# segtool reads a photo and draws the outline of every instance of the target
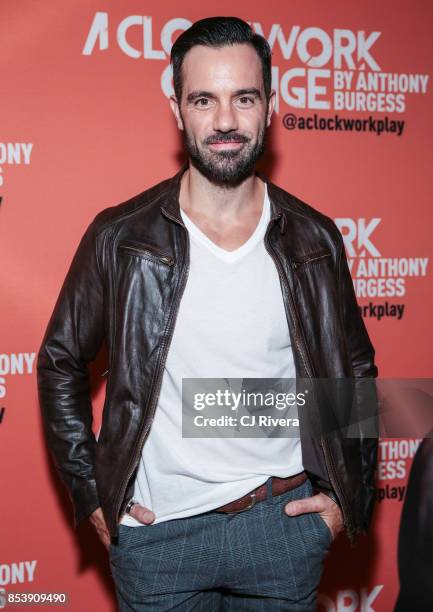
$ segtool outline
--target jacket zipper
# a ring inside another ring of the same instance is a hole
[[[126,478],[119,492],[120,492],[114,511],[115,522],[117,523],[126,489],[141,454],[144,443],[154,419],[159,394],[162,381],[162,375],[171,339],[175,321],[181,298],[183,294],[188,276],[189,270],[189,241],[187,235],[185,258],[188,262],[182,271],[182,276],[176,300],[172,308],[165,335],[162,341],[162,346],[160,358],[157,367],[157,377],[149,395],[154,399],[150,408],[150,416],[143,425],[139,435],[139,444],[128,469]],[[164,209],[164,214],[178,224],[185,228],[178,220],[170,215]],[[128,249],[144,252],[145,251],[128,245]],[[167,265],[172,265],[175,261],[170,257],[171,262]]]
[[[278,256],[269,241],[269,236],[270,226],[268,226],[264,240],[266,249],[276,265],[280,277],[287,292],[290,314],[294,323],[295,341],[304,363],[305,367],[310,378],[314,378],[313,371],[307,352],[302,345],[301,337],[296,333],[299,328],[299,324],[295,309],[293,297],[285,277],[285,274]],[[320,441],[324,454],[332,486],[340,502],[345,524],[347,528],[349,537],[351,537],[352,529],[352,524],[347,509],[345,498],[340,488],[337,475],[334,469],[334,465],[330,454],[328,445],[326,440],[321,437]],[[275,221],[281,217],[282,213],[278,215],[270,220]],[[324,257],[325,255],[319,256]]]
[[[174,258],[170,256],[161,254],[159,255],[155,253],[148,249],[135,247],[135,246],[123,244],[119,244],[118,248],[126,252],[131,252],[135,256],[141,257],[146,259],[155,260],[166,264],[170,266],[174,265]]]

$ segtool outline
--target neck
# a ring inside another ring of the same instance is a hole
[[[180,195],[180,207],[187,213],[194,214],[210,218],[214,218],[224,222],[238,218],[256,208],[261,208],[264,196],[264,182],[253,173],[237,186],[224,186],[213,183],[202,174],[190,163],[181,180]]]

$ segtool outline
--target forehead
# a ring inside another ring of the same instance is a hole
[[[198,90],[216,91],[221,90],[236,90],[246,88],[255,87],[259,89],[263,89],[263,78],[261,61],[255,49],[249,44],[238,44],[217,48],[197,45],[188,51],[184,58],[182,68],[183,92],[187,95],[189,91]]]

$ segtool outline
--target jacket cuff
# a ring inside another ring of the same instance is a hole
[[[91,515],[93,511],[97,509],[100,505],[96,487],[96,484],[95,480],[90,480],[85,482],[85,485],[81,486],[73,491],[72,495],[72,499],[74,511],[74,528],[77,528],[80,523]]]

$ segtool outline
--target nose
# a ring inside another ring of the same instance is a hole
[[[216,109],[214,115],[213,127],[215,131],[226,132],[238,129],[238,125],[236,112],[231,102],[219,103]]]

